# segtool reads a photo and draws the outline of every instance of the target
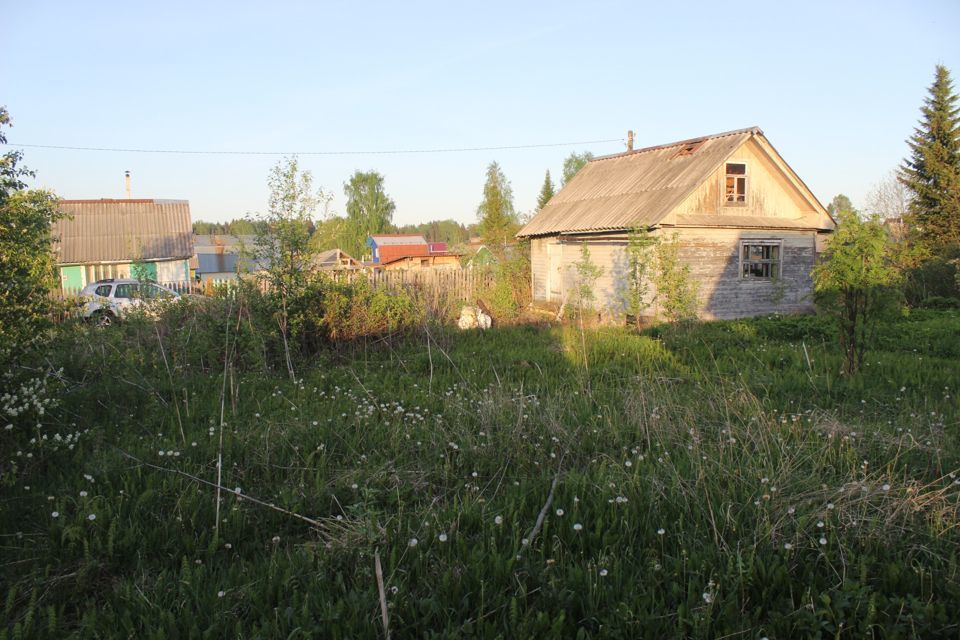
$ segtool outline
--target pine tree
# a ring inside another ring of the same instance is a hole
[[[549,170],[546,170],[545,179],[538,197],[537,204],[537,211],[541,210],[548,203],[555,193]]]
[[[921,109],[922,117],[909,142],[911,157],[905,160],[900,170],[900,180],[911,191],[910,216],[922,239],[933,249],[941,249],[948,246],[960,244],[960,109],[956,105],[958,98],[954,91],[947,67],[938,64],[935,73],[935,80]]]
[[[487,167],[483,201],[478,208],[479,230],[481,235],[494,253],[499,254],[515,233],[517,225],[517,218],[515,213],[511,186],[497,162],[493,162]]]

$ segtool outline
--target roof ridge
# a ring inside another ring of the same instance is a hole
[[[745,128],[701,136],[669,143],[645,147],[638,149],[600,156],[591,160],[591,162],[623,157],[653,151],[714,139],[747,133],[752,133],[763,135],[762,131],[757,125]]]

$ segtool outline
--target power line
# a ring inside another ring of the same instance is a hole
[[[205,150],[144,149],[128,148],[94,147],[32,144],[7,142],[6,146],[20,148],[53,149],[57,150],[154,154],[204,155],[235,155],[268,156],[288,155],[309,156],[377,155],[429,154],[531,149],[622,142],[622,138],[521,145],[423,149],[381,150],[296,151],[227,151]]]

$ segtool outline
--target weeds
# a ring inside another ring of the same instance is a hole
[[[10,374],[11,390],[46,370],[44,433],[79,431],[74,447],[36,454],[28,466],[5,444],[0,535],[6,637],[250,636],[419,637],[632,637],[956,637],[957,627],[960,472],[957,437],[959,368],[942,331],[957,331],[955,315],[929,311],[900,321],[931,336],[922,348],[892,343],[870,355],[857,379],[838,375],[842,362],[814,319],[765,319],[648,330],[513,327],[457,334],[419,322],[409,335],[348,341],[337,351],[303,351],[294,382],[257,318],[256,302],[214,303],[151,324],[132,321],[106,331],[69,326],[49,349]],[[361,316],[370,299],[352,291],[339,308]],[[582,371],[584,336],[591,370]]]

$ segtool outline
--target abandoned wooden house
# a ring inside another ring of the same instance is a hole
[[[629,290],[634,280],[629,274],[627,249],[630,233],[642,228],[663,241],[677,241],[681,262],[690,268],[690,279],[698,291],[698,315],[704,319],[741,317],[776,312],[788,314],[813,310],[811,270],[822,242],[836,225],[828,212],[757,128],[750,128],[596,158],[584,166],[517,235],[531,240],[533,300],[556,303],[571,302],[577,285],[576,263],[581,260],[583,245],[589,249],[591,262],[604,270],[594,284],[595,307],[608,319],[622,318],[628,311]],[[662,311],[652,285],[652,305],[643,315],[656,316]]]

